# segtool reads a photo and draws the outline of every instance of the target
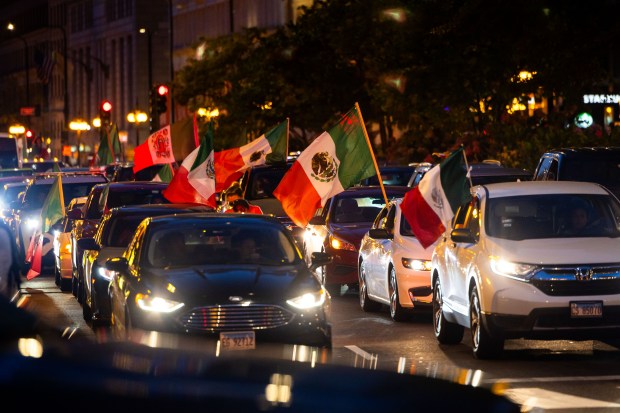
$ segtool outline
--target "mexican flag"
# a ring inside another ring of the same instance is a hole
[[[102,126],[100,130],[100,140],[97,154],[99,165],[106,165],[114,163],[116,160],[116,156],[121,154],[121,148],[117,124],[112,124],[107,126]]]
[[[251,142],[243,146],[231,149],[220,151],[215,153],[216,190],[219,192],[228,188],[231,184],[242,176],[243,172],[253,166],[278,162],[285,162],[287,158],[288,148],[289,120],[288,117],[286,120]]]
[[[341,117],[337,124],[316,138],[300,155],[284,176],[273,194],[282,204],[284,210],[294,223],[304,228],[317,209],[323,206],[328,199],[356,184],[363,179],[377,174],[371,147],[366,136],[366,131],[358,104],[354,108]]]
[[[411,227],[414,234],[424,248],[429,248],[444,232],[448,224],[455,214],[458,207],[471,200],[470,187],[467,181],[467,172],[463,148],[460,148],[449,155],[445,160],[428,171],[417,186],[406,194],[400,206],[403,215]]]
[[[152,180],[152,181],[157,182],[171,182],[173,177],[175,173],[174,169],[171,164],[166,164],[161,167],[159,171],[156,175]]]
[[[205,204],[216,208],[215,191],[214,154],[213,149],[213,128],[212,123],[209,123],[207,133],[202,137],[200,145],[185,158],[166,189],[163,192],[164,197],[172,203],[186,203]]]
[[[135,148],[134,157],[134,165],[133,169],[134,173],[153,165],[171,163],[175,162],[172,146],[171,133],[170,125],[168,125],[149,136],[146,141]]]
[[[43,204],[41,212],[41,228],[35,232],[30,241],[29,254],[27,254],[27,261],[31,263],[31,267],[26,277],[30,280],[40,275],[42,264],[42,254],[44,234],[50,230],[53,225],[64,217],[65,213],[64,195],[62,185],[62,176],[58,174]]]

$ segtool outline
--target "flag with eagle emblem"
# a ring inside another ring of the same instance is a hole
[[[284,210],[294,223],[300,227],[304,228],[312,217],[317,209],[324,206],[327,200],[364,179],[377,174],[372,153],[359,107],[356,103],[353,109],[342,116],[336,125],[316,138],[300,155],[284,176],[273,194],[281,203]]]
[[[202,136],[200,145],[195,149],[185,158],[166,189],[163,192],[164,197],[172,203],[191,203],[208,205],[214,208],[216,207],[215,190],[216,185],[214,167],[213,136],[213,126],[211,122],[207,126],[207,132]]]
[[[225,190],[235,181],[241,177],[244,171],[254,166],[279,162],[285,162],[287,159],[288,148],[289,118],[251,142],[243,146],[216,152],[214,155],[217,189],[218,192]]]

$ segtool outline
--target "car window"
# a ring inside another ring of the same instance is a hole
[[[105,208],[108,209],[129,205],[148,204],[158,204],[169,203],[162,194],[163,188],[161,189],[135,189],[120,191],[108,191]]]
[[[372,223],[385,205],[382,195],[376,196],[365,196],[355,197],[351,196],[341,197],[333,201],[334,205],[331,209],[331,217],[335,223],[356,223],[363,222]]]
[[[269,225],[234,226],[218,223],[201,222],[186,226],[181,226],[172,224],[156,230],[149,234],[146,265],[156,268],[165,268],[242,263],[266,265],[273,265],[292,264],[298,256],[296,248],[291,239],[287,237],[282,229]]]
[[[620,205],[614,197],[606,195],[567,194],[537,195],[494,198],[487,200],[485,224],[486,231],[489,236],[513,240],[544,238],[587,237],[599,237],[620,236]],[[571,230],[571,213],[578,207],[584,209],[587,219],[587,225],[579,232]]]

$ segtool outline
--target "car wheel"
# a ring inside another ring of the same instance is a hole
[[[391,266],[389,274],[389,299],[390,303],[389,307],[390,311],[390,315],[393,320],[398,322],[406,320],[406,319],[409,314],[407,310],[400,305],[398,289],[398,285],[395,268]]]
[[[359,278],[358,276],[359,283],[359,287],[358,291],[360,307],[366,312],[372,312],[377,311],[381,308],[381,304],[377,302],[373,301],[369,298],[367,293],[366,274],[365,267],[363,263],[359,266]]]
[[[54,263],[54,272],[55,284],[60,287],[61,283],[60,272],[57,266]]]
[[[59,286],[60,290],[64,292],[72,290],[72,286],[71,284],[72,280],[65,279],[61,278],[59,282]]]
[[[470,299],[470,329],[471,333],[472,349],[474,357],[478,359],[492,359],[497,357],[502,353],[504,345],[504,340],[502,339],[493,338],[482,324],[482,315],[479,297],[476,289],[474,289],[471,294]]]
[[[73,272],[71,282],[71,287],[72,293],[77,299],[78,293],[78,287],[77,276],[75,272],[75,269],[73,269]]]
[[[455,323],[450,322],[445,319],[443,312],[443,303],[442,288],[438,277],[434,284],[432,302],[433,324],[435,336],[440,344],[457,344],[462,341],[464,334],[464,327]]]
[[[84,304],[83,300],[84,294],[84,283],[82,278],[79,274],[79,272],[78,271],[77,290],[77,295],[78,301],[80,304]]]
[[[91,323],[92,321],[92,315],[93,317],[92,309],[87,299],[85,289],[83,286],[81,289],[81,300],[83,317],[86,322]]]

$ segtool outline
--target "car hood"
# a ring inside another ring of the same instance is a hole
[[[354,223],[352,224],[340,224],[336,225],[334,224],[330,225],[330,232],[334,235],[359,247],[364,236],[369,230],[373,223]]]
[[[620,238],[613,238],[594,237],[590,238],[573,238],[539,239],[515,241],[493,238],[487,238],[485,247],[489,254],[503,257],[508,260],[522,263],[541,264],[573,264],[596,263],[607,263],[620,262],[618,254],[620,250]]]
[[[295,297],[309,291],[316,291],[320,288],[320,284],[304,265],[290,266],[281,267],[252,265],[226,266],[197,266],[193,268],[152,270],[146,278],[147,288],[157,291],[170,290],[172,285],[176,295],[204,303],[205,301],[215,304],[230,304],[230,296],[242,297],[243,300],[251,300],[255,302],[276,302]]]
[[[114,257],[121,257],[125,249],[124,247],[102,247],[98,253],[96,261],[97,265],[102,266],[104,265],[107,259]]]

